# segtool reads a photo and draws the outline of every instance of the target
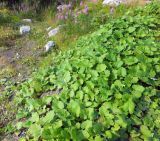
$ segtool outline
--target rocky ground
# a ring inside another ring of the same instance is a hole
[[[13,27],[9,26],[4,27],[0,27],[0,34],[1,32],[0,39],[0,104],[0,130],[11,120],[13,119],[15,113],[15,109],[12,107],[14,106],[12,102],[10,102],[15,94],[12,92],[13,87],[27,79],[36,68],[38,65],[45,51],[44,47],[43,46],[43,40],[41,44],[40,44],[37,36],[41,35],[41,30],[39,34],[36,28],[35,30],[35,26],[39,28],[37,25],[31,24],[33,31],[30,31],[30,33],[24,35],[20,35],[19,28],[21,27],[19,27],[15,29]],[[6,136],[8,137],[3,140],[6,141],[11,140],[11,137]],[[17,140],[17,138],[12,137],[12,140]],[[3,136],[1,139],[1,133],[0,135],[0,140],[2,140]],[[44,35],[45,37],[45,33],[43,33]]]
[[[29,23],[25,23],[25,25],[29,25],[32,29],[26,34],[22,34],[20,28],[23,26],[19,25],[15,28],[11,26],[5,26],[0,28],[0,34],[1,32],[0,39],[0,116],[0,140],[4,139],[4,141],[12,140],[15,141],[17,140],[17,135],[13,135],[11,138],[9,135],[1,137],[1,129],[7,125],[15,116],[15,111],[14,106],[12,100],[15,95],[14,88],[15,87],[30,77],[33,71],[37,69],[37,67],[41,65],[41,63],[43,64],[48,63],[44,61],[44,57],[48,55],[51,48],[55,45],[54,42],[49,38],[49,34],[52,30],[53,37],[57,32],[57,29],[55,34],[55,30],[50,27],[50,30],[47,30],[48,26],[46,23],[38,22],[33,21],[35,22]],[[53,43],[50,47],[49,41],[50,42],[51,42],[52,41]]]
[[[19,31],[17,30],[19,29],[15,30],[12,29],[12,33],[7,33],[6,37],[2,39],[1,37],[0,42],[0,80],[5,79],[6,81],[10,81],[21,82],[25,80],[30,74],[33,70],[33,66],[35,67],[43,52],[44,52],[43,47],[38,48],[38,44],[36,40],[31,38],[31,36],[29,32],[27,35],[20,35]],[[1,88],[4,86],[0,85],[0,91],[4,90]],[[5,30],[7,29],[3,29],[3,32],[9,32]]]

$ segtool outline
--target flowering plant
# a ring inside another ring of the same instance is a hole
[[[75,3],[70,1],[69,0],[68,4],[62,4],[57,7],[57,19],[61,21],[61,20],[63,21],[68,19],[69,18],[74,19],[72,20],[77,21],[77,17],[81,14],[83,14],[88,15],[89,13],[89,8],[87,4],[86,4],[82,1],[81,1],[78,3],[79,7],[79,9],[75,9]]]

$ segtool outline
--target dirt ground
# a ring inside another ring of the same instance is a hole
[[[8,41],[13,43],[8,45],[10,46],[6,46],[0,47],[0,79],[6,79],[6,78],[11,81],[13,81],[20,82],[25,80],[30,74],[33,70],[32,69],[33,64],[35,68],[37,62],[39,59],[42,52],[42,50],[37,49],[37,42],[33,40],[30,40],[26,35],[24,36],[18,37],[16,40]],[[0,91],[2,90],[2,86],[0,84]]]
[[[5,89],[5,88],[10,82],[14,84],[16,83],[17,84],[22,82],[26,80],[31,75],[33,71],[36,67],[42,56],[40,55],[45,51],[42,49],[37,48],[38,44],[36,40],[30,38],[28,33],[28,35],[16,35],[15,37],[11,36],[6,36],[2,41],[2,38],[0,38],[0,97],[2,96],[3,98],[3,93]],[[13,115],[14,110],[12,110],[12,103],[8,103],[6,106],[6,101],[8,101],[11,96],[16,94],[13,94],[3,101],[0,101],[1,102],[0,109],[0,113],[1,117],[0,118],[4,119],[7,121],[1,120],[0,121],[0,128],[4,127],[12,117],[10,117],[10,115],[14,116]],[[18,140],[16,136],[8,137],[8,136],[3,140],[6,141],[14,141]],[[8,111],[4,109],[8,108],[11,109],[9,114],[5,112]],[[5,83],[1,83],[4,79]],[[4,34],[4,33],[5,32],[1,33]],[[2,139],[1,137],[0,140]]]

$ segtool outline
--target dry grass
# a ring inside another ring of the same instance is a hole
[[[146,5],[149,1],[150,0],[127,0],[127,4],[130,6],[142,6]]]

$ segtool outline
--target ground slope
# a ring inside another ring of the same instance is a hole
[[[160,23],[159,17],[160,11],[159,3],[152,3],[144,8],[128,12],[123,16],[110,22],[102,27],[97,31],[87,36],[80,38],[77,42],[76,47],[67,51],[59,53],[53,60],[53,64],[49,67],[43,68],[34,74],[32,78],[21,85],[16,95],[15,101],[18,107],[17,120],[18,122],[15,127],[21,137],[25,140],[29,139],[36,140],[93,140],[99,141],[104,140],[153,140],[158,141],[160,137],[160,88],[159,89],[160,81],[160,48],[159,39],[160,35],[159,31]]]

